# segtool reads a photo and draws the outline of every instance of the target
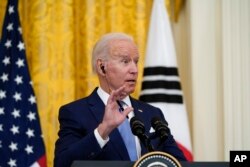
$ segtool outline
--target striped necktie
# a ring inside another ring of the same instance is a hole
[[[128,119],[125,119],[123,123],[122,124],[118,126],[118,129],[126,146],[131,161],[136,161],[138,159],[137,154],[136,146],[135,141],[135,137],[132,133],[129,123]],[[122,112],[127,106],[127,104],[125,102],[121,101],[117,102],[121,104],[118,105],[120,106],[119,111]]]

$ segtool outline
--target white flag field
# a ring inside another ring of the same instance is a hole
[[[154,0],[151,16],[149,31],[148,35],[147,46],[144,70],[142,88],[140,95],[140,100],[144,101],[152,105],[161,109],[168,123],[172,133],[179,147],[183,152],[188,161],[193,161],[192,151],[189,128],[188,119],[180,81],[178,71],[175,48],[169,18],[166,9],[164,0]]]

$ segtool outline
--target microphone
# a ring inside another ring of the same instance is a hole
[[[138,118],[134,117],[132,119],[131,117],[130,123],[131,129],[133,134],[138,137],[143,144],[147,149],[149,152],[154,151],[154,149],[150,142],[150,141],[149,137],[145,134],[145,127],[144,125]]]
[[[156,137],[157,135],[160,139],[160,142],[158,146],[160,146],[167,138],[170,132],[170,129],[168,128],[168,124],[165,120],[164,122],[158,117],[153,117],[151,121],[151,124],[152,126],[155,130]]]

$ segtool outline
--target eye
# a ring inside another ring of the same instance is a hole
[[[139,61],[139,59],[134,59],[134,63],[137,65]]]
[[[138,65],[139,60],[138,59],[134,61],[136,65],[137,63]]]
[[[122,59],[122,63],[127,64],[129,63],[129,59]]]

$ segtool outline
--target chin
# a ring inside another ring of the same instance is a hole
[[[133,93],[135,90],[134,86],[133,88],[131,88],[129,87],[126,92],[127,92],[128,95]]]
[[[135,86],[137,86],[133,83],[127,83],[125,87],[125,91],[128,95],[134,92],[135,90]]]

